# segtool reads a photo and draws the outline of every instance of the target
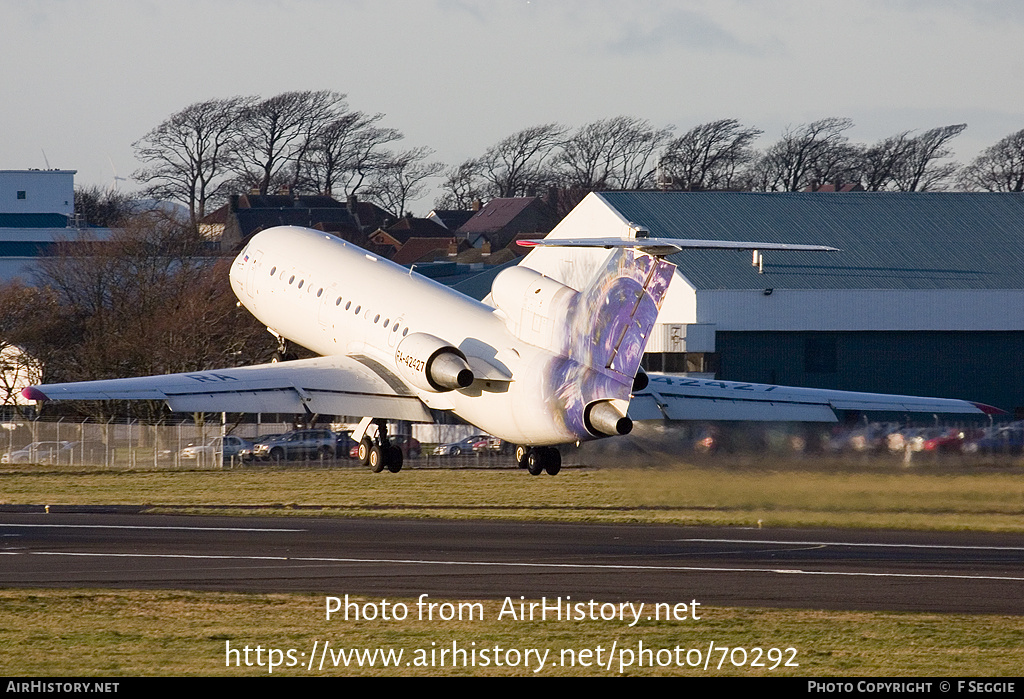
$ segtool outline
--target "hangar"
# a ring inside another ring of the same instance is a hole
[[[575,238],[633,234],[641,228],[658,237],[821,244],[841,248],[838,253],[684,251],[668,257],[678,268],[649,343],[644,365],[651,371],[691,372],[724,380],[959,398],[988,403],[1024,415],[1024,195],[1003,193],[855,193],[609,192],[589,194],[551,233],[551,237]],[[526,264],[569,284],[579,272],[551,247]]]

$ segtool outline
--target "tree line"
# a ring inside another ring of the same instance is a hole
[[[188,208],[193,224],[235,192],[322,194],[343,198],[356,193],[398,216],[427,192],[430,179],[441,178],[436,208],[469,208],[475,199],[524,196],[552,188],[572,192],[617,189],[800,191],[825,185],[858,185],[869,191],[930,191],[948,189],[975,191],[1024,191],[1024,130],[1008,135],[965,166],[951,160],[950,143],[966,129],[966,124],[952,124],[919,131],[903,131],[872,144],[851,142],[847,134],[854,125],[849,118],[831,117],[786,129],[777,141],[760,150],[754,145],[765,133],[736,119],[722,119],[695,126],[679,136],[672,125],[658,127],[639,117],[618,116],[571,128],[554,122],[525,128],[498,141],[480,155],[453,166],[430,160],[434,151],[427,147],[398,148],[404,134],[381,123],[385,115],[352,110],[343,94],[331,91],[294,91],[270,97],[235,97],[194,103],[172,115],[132,145],[144,167],[134,174],[148,196],[180,202]]]
[[[299,193],[345,196],[358,192],[400,215],[408,202],[422,195],[424,180],[441,172],[444,165],[427,161],[433,151],[423,146],[399,151],[392,146],[404,138],[400,131],[382,126],[383,113],[369,114],[349,108],[344,95],[333,91],[293,91],[270,97],[235,97],[194,103],[174,114],[133,144],[137,159],[146,164],[133,177],[145,186],[144,195],[180,202],[188,208],[193,226],[214,207],[224,202],[229,194],[254,191],[264,195],[284,190]]]

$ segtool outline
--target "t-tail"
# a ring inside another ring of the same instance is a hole
[[[639,366],[676,267],[662,258],[685,249],[776,250],[833,251],[825,246],[771,243],[652,238],[636,228],[632,238],[552,239],[520,241],[520,245],[559,249],[557,265],[544,264],[539,267],[564,269],[563,280],[573,276],[579,290],[528,267],[529,257],[519,266],[502,272],[492,287],[492,301],[510,318],[510,328],[521,339],[551,351],[561,359],[552,363],[548,377],[553,402],[561,407],[567,427],[584,428],[595,436],[624,434],[632,428],[626,413],[632,391],[646,383]]]

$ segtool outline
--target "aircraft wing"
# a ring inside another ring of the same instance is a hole
[[[655,374],[648,374],[650,384],[642,390],[635,392],[627,413],[634,420],[668,419],[673,420],[838,422],[835,410],[936,413],[982,414],[1003,412],[995,408],[962,400],[842,391],[722,381]]]
[[[373,416],[393,419],[431,422],[430,413],[416,395],[399,379],[373,360],[344,356],[318,358],[227,369],[155,376],[35,386],[25,388],[21,395],[30,400],[162,400],[174,412],[236,412],[247,413],[270,412]]]

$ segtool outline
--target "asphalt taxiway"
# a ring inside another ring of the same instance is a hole
[[[270,592],[302,591],[331,595],[355,594],[380,597],[491,598],[570,597],[575,600],[698,602],[706,605],[804,608],[1024,614],[1024,536],[1003,534],[843,530],[766,529],[431,520],[177,516],[136,514],[129,511],[44,513],[0,511],[0,587],[149,588]]]

